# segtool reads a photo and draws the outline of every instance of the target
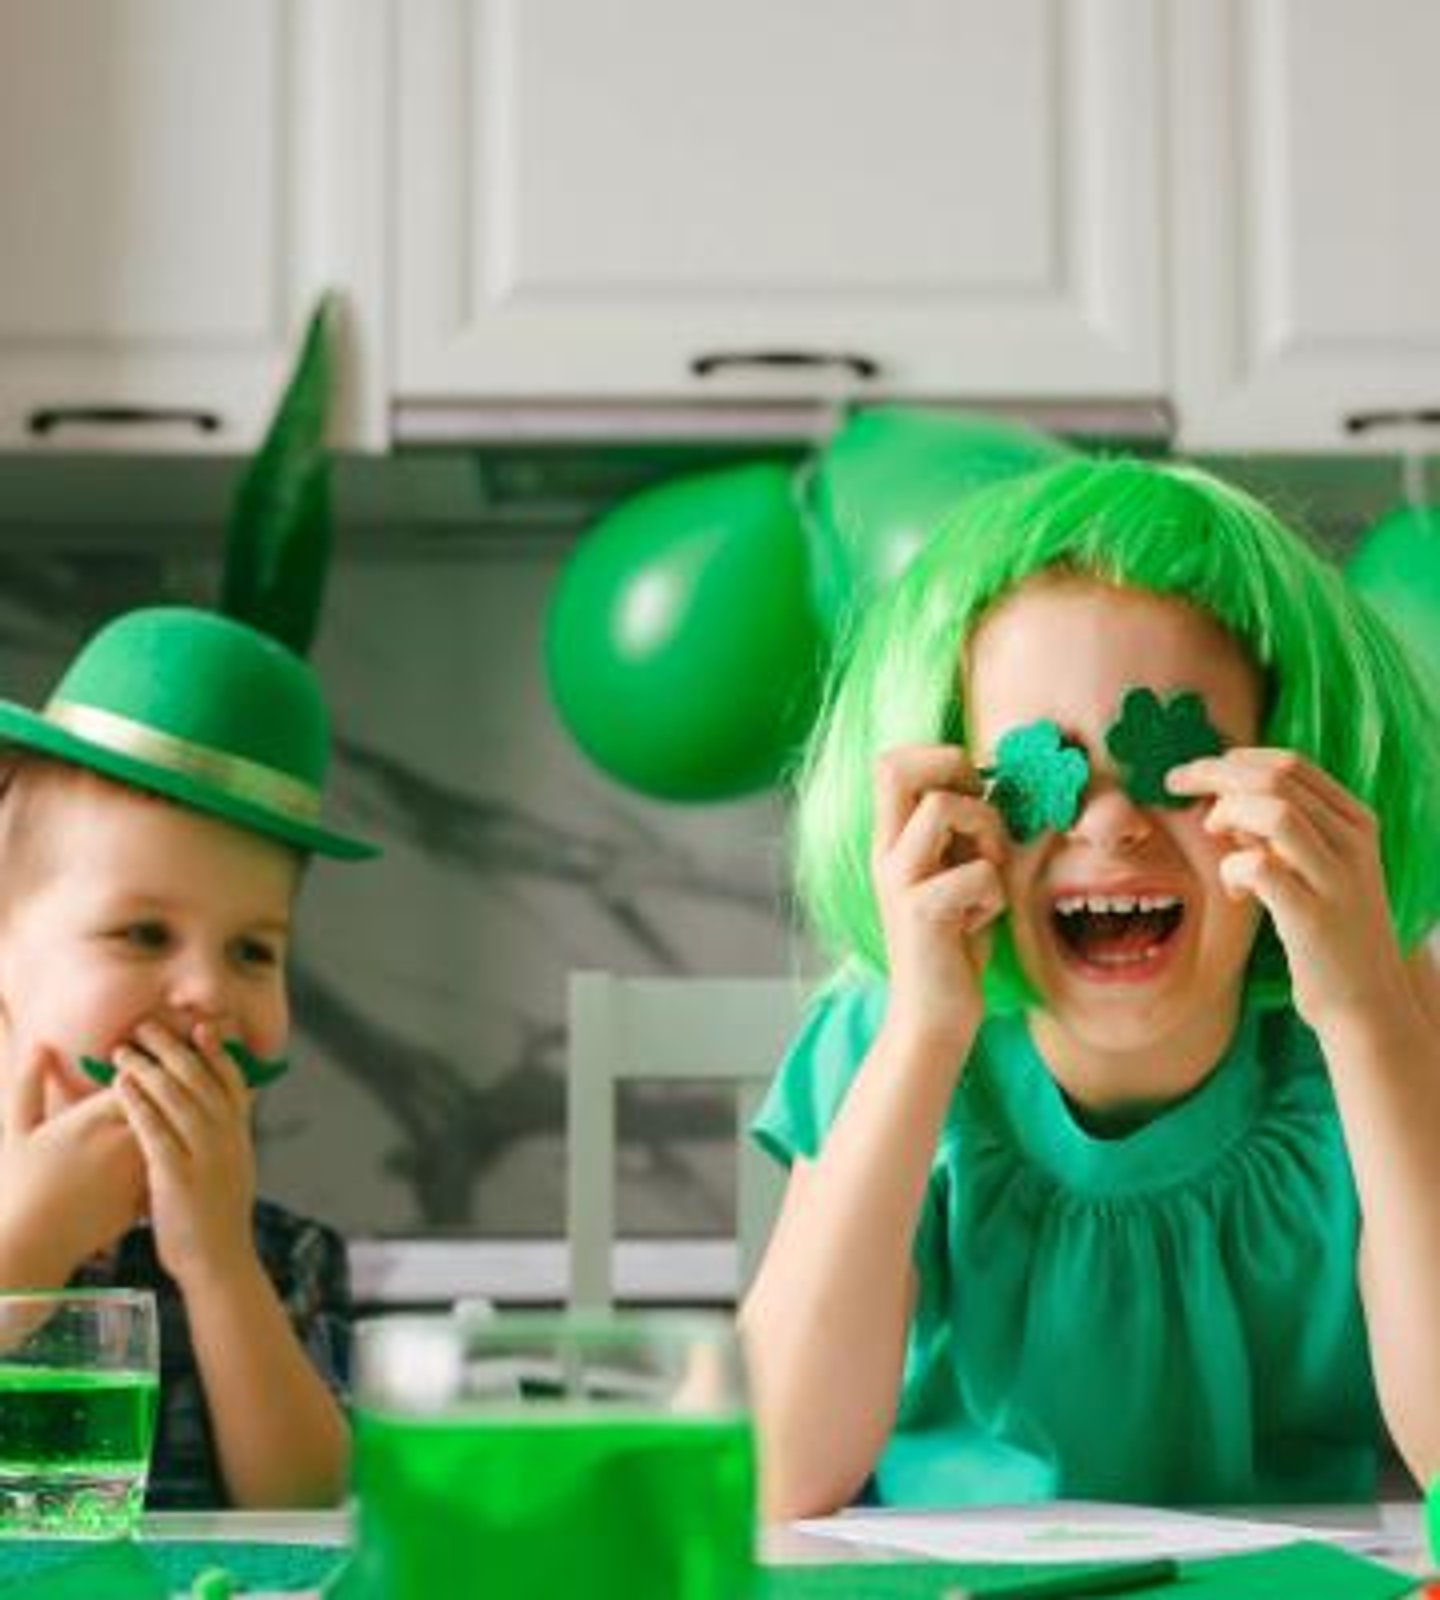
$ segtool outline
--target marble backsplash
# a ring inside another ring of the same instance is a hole
[[[777,796],[702,808],[654,805],[610,783],[575,751],[548,705],[540,659],[544,605],[564,551],[544,541],[534,551],[358,556],[335,564],[316,658],[331,704],[337,744],[329,797],[335,819],[384,843],[386,855],[374,864],[315,863],[302,897],[293,970],[296,1071],[264,1096],[258,1116],[264,1191],[356,1235],[560,1236],[564,1225],[564,991],[567,971],[587,965],[634,973],[790,973],[805,959],[785,911],[784,806]],[[0,556],[0,695],[39,702],[82,637],[116,610],[166,599],[211,604],[214,565],[186,558],[30,549]],[[733,1118],[726,1098],[704,1088],[640,1092],[622,1106],[621,1228],[631,1234],[728,1233],[733,1203]]]

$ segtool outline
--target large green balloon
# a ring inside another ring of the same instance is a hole
[[[1347,577],[1400,635],[1440,693],[1440,508],[1411,506],[1390,512],[1366,534],[1346,565]]]
[[[546,652],[551,692],[560,717],[586,754],[611,777],[650,796],[683,801],[719,800],[766,788],[783,775],[814,716],[824,646],[809,594],[805,544],[789,471],[775,464],[756,464],[673,480],[621,504],[582,538],[558,580],[547,618]]]
[[[988,417],[893,406],[855,413],[819,456],[809,487],[807,520],[816,608],[828,631],[836,635],[881,587],[900,573],[949,512],[971,490],[1063,460],[1074,453],[1060,441],[1019,424]]]

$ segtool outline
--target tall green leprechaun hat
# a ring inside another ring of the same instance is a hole
[[[329,554],[328,454],[324,440],[331,303],[327,296],[312,318],[302,353],[265,439],[243,476],[229,531],[219,612],[173,605],[135,610],[112,620],[83,645],[40,712],[0,700],[0,745],[18,746],[81,766],[321,855],[354,859],[378,855],[378,847],[332,830],[321,822],[321,798],[330,752],[329,721],[317,677],[302,656],[313,637]]]

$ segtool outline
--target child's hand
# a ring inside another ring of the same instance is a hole
[[[140,1216],[146,1187],[143,1161],[116,1094],[110,1091],[92,1092],[67,1082],[59,1057],[49,1047],[37,1046],[19,1064],[0,1107],[0,1251],[7,1261],[27,1264],[47,1281],[64,1282],[83,1259],[114,1242]]]
[[[1203,824],[1207,831],[1234,843],[1219,865],[1222,882],[1233,896],[1252,895],[1268,910],[1287,954],[1296,1009],[1312,1029],[1381,1014],[1406,990],[1404,964],[1392,926],[1374,815],[1331,776],[1291,750],[1236,747],[1221,756],[1189,763],[1169,773],[1172,793],[1216,797]]]
[[[148,1179],[150,1211],[160,1261],[186,1293],[203,1277],[225,1274],[253,1259],[252,1209],[255,1191],[255,1161],[249,1118],[249,1092],[239,1070],[222,1046],[218,1030],[207,1024],[196,1025],[188,1042],[157,1022],[146,1022],[136,1030],[136,1044],[120,1046],[113,1054],[121,1103],[144,1157]]]
[[[953,745],[915,745],[892,748],[877,761],[874,780],[875,814],[871,868],[879,902],[889,960],[892,1010],[913,1025],[969,1033],[978,1025],[983,1008],[980,985],[991,942],[990,925],[1006,904],[1000,874],[1007,850],[1001,817],[980,795],[980,780],[966,753]]]

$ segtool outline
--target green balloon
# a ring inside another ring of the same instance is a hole
[[[789,470],[775,464],[757,464],[676,479],[636,496],[607,514],[582,538],[560,575],[547,616],[546,653],[551,694],[563,724],[594,763],[619,782],[653,797],[683,801],[721,800],[769,787],[785,772],[814,719],[824,647],[810,598],[805,544]]]
[[[901,572],[943,519],[971,490],[1067,459],[1074,452],[1058,440],[1019,424],[989,417],[901,407],[862,410],[850,418],[819,456],[809,485],[807,521],[816,609],[832,636],[878,591]]]
[[[1440,693],[1440,508],[1409,506],[1390,512],[1366,534],[1347,563],[1346,574],[1353,587],[1367,599],[1405,643]]]

